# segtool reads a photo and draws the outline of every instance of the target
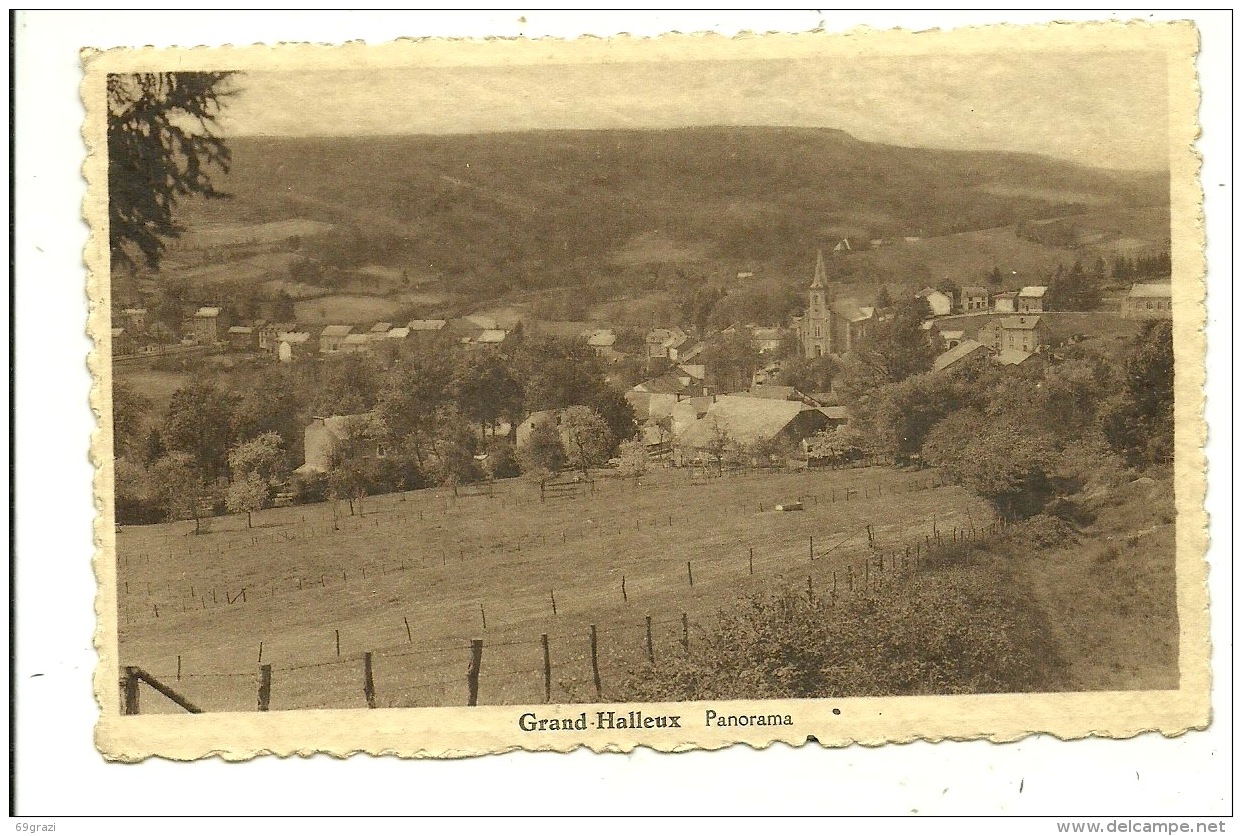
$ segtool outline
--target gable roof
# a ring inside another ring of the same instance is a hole
[[[307,342],[311,338],[311,334],[307,332],[280,332],[277,338],[279,342],[286,342],[296,344]]]
[[[616,334],[610,330],[597,330],[589,334],[587,341],[588,345],[594,347],[610,347],[614,345],[617,339]]]
[[[683,445],[694,448],[702,448],[709,444],[718,426],[727,432],[733,441],[747,444],[776,436],[803,411],[814,412],[822,418],[822,413],[799,402],[733,395],[724,395],[718,397],[703,416],[685,430],[680,441]]]
[[[1004,348],[993,358],[998,364],[1010,366],[1020,365],[1034,355],[1016,348]]]
[[[437,331],[443,329],[446,325],[448,321],[441,319],[436,320],[416,319],[412,319],[406,326],[412,331]]]
[[[486,329],[476,338],[476,342],[482,343],[495,344],[503,342],[507,335],[506,331],[498,329]]]
[[[389,322],[379,322],[371,327],[370,332],[373,333],[386,333],[392,328],[392,324]]]
[[[253,333],[253,328],[246,326],[232,326],[228,329],[228,333],[233,334],[249,334]]]
[[[1129,298],[1171,298],[1171,283],[1135,283],[1131,288],[1128,294]]]
[[[965,333],[964,330],[941,330],[940,333],[941,337],[946,340],[951,340],[955,339],[959,340],[963,338]]]
[[[1045,286],[1026,286],[1021,289],[1019,296],[1023,298],[1042,298],[1047,292],[1048,288]]]
[[[939,371],[949,368],[955,364],[969,357],[979,350],[987,350],[985,345],[973,339],[967,339],[955,347],[937,356],[933,362],[932,371]]]
[[[855,299],[847,297],[835,300],[832,304],[833,312],[850,322],[864,321],[873,317],[875,308],[869,307],[860,307]]]
[[[1034,316],[1016,315],[1004,317],[1000,319],[1000,328],[1003,330],[1032,330],[1038,327],[1040,322],[1040,316]]]
[[[386,336],[389,338],[407,338],[411,332],[410,327],[394,327],[389,330]]]
[[[776,400],[792,400],[797,398],[797,390],[792,386],[769,384],[763,384],[741,392],[732,393],[732,395],[738,397],[761,398]]]
[[[338,336],[343,337],[349,334],[352,330],[352,325],[327,325],[321,332],[321,336],[327,337]]]
[[[195,314],[195,317],[209,318],[218,316],[222,310],[218,307],[200,307]]]

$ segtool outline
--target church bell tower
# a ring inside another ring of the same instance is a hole
[[[808,289],[808,307],[802,323],[802,341],[805,357],[809,359],[832,354],[832,318],[833,288],[828,279],[822,249],[817,254],[817,259],[813,281]]]

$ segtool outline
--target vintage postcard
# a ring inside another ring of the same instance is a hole
[[[93,404],[96,410],[98,749],[112,760],[326,752],[450,758],[514,750],[675,750],[815,741],[827,746],[925,740],[1182,734],[1210,723],[1203,402],[1205,297],[1194,24],[1099,24],[759,36],[457,41],[84,51]]]

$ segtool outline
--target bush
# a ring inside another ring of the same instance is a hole
[[[734,609],[722,611],[702,642],[685,657],[667,659],[631,672],[619,698],[658,701],[681,700],[791,698],[1016,692],[1059,689],[1065,682],[1065,666],[1047,636],[1047,630],[1029,602],[1014,591],[1007,574],[967,559],[924,570],[876,594],[843,596],[832,605],[821,599],[810,603],[804,591],[792,588],[742,597]]]
[[[289,485],[294,495],[293,500],[295,504],[306,504],[326,501],[328,493],[328,482],[326,474],[318,472],[310,473],[296,473],[291,477]]]

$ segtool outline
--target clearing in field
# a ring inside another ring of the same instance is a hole
[[[540,499],[538,484],[515,479],[453,495],[442,489],[368,498],[361,516],[342,516],[335,524],[330,504],[274,509],[255,514],[255,529],[246,530],[244,517],[214,518],[210,533],[192,537],[193,523],[127,528],[117,535],[120,663],[142,667],[208,711],[254,710],[261,665],[271,665],[271,709],[364,707],[364,654],[371,654],[374,702],[380,707],[466,705],[471,640],[483,641],[477,700],[485,704],[594,701],[609,695],[638,664],[687,650],[716,611],[734,606],[740,593],[794,580],[826,595],[871,582],[873,574],[913,559],[928,537],[982,529],[993,523],[989,509],[959,487],[940,487],[934,473],[872,469],[762,473],[711,478],[692,469],[656,472],[639,481],[604,477]],[[178,710],[153,695],[142,712]],[[778,512],[775,505],[801,501],[802,511]],[[594,638],[599,679],[591,664]]]

